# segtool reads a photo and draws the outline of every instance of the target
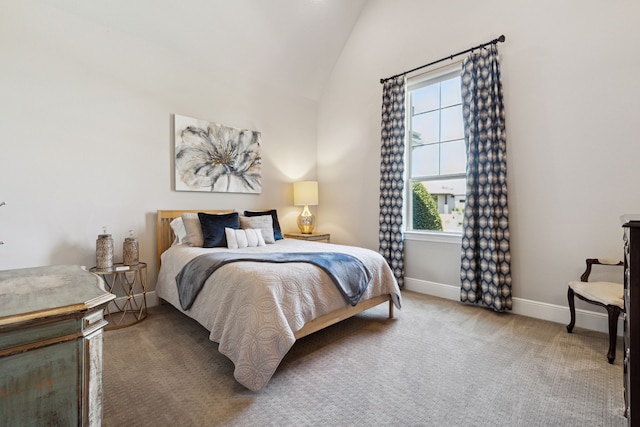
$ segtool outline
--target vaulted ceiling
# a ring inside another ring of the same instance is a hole
[[[269,81],[276,87],[286,87],[293,93],[312,99],[318,98],[367,0],[107,0],[38,0],[65,12],[141,39],[180,51],[187,55],[210,55],[217,59],[209,64],[223,63],[226,69],[242,70],[242,74],[259,81]]]

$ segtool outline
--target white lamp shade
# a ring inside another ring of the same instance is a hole
[[[294,205],[318,205],[318,185],[317,181],[303,181],[301,182],[297,182],[293,184],[293,193]]]

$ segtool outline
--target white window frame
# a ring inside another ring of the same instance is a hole
[[[445,66],[407,79],[406,89],[407,93],[405,97],[406,107],[407,112],[406,117],[405,154],[406,163],[407,167],[405,171],[405,190],[404,195],[405,199],[404,218],[404,236],[406,240],[422,241],[453,244],[457,244],[461,243],[462,237],[462,231],[416,230],[408,229],[409,221],[412,221],[411,215],[412,207],[411,168],[412,162],[411,128],[408,121],[411,120],[411,97],[408,95],[411,90],[420,88],[436,82],[445,80],[457,73],[462,74],[462,60],[458,60]]]

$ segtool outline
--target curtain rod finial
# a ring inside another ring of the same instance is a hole
[[[497,40],[500,42],[504,42],[506,39],[504,35],[500,35]]]

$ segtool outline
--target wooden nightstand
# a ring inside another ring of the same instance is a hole
[[[326,243],[330,242],[330,233],[317,233],[305,234],[298,232],[293,232],[291,233],[285,233],[284,236],[286,238],[298,239],[299,240],[314,241]]]

